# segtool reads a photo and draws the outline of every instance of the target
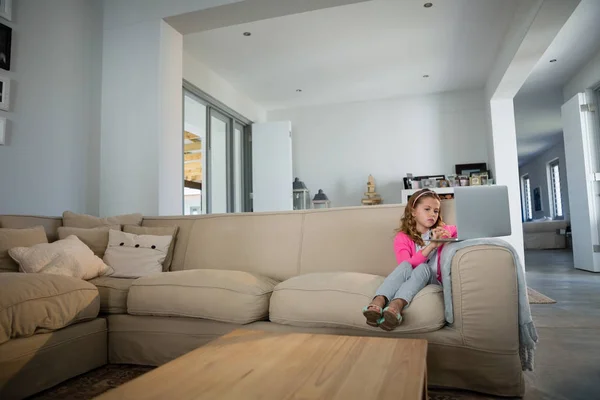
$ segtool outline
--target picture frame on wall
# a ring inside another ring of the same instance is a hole
[[[0,109],[5,111],[9,111],[10,107],[10,90],[11,82],[10,78],[5,76],[0,76]]]
[[[10,21],[12,20],[12,0],[0,0],[0,17]]]
[[[0,23],[0,68],[9,71],[11,62],[11,54],[12,32],[12,28]]]

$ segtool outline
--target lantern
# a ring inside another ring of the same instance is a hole
[[[327,196],[323,191],[322,189],[319,189],[317,194],[314,197],[312,201],[313,207],[314,208],[316,209],[321,208],[330,208],[330,201]]]
[[[296,210],[307,209],[311,208],[311,202],[310,193],[305,184],[296,177],[293,183],[293,209]]]

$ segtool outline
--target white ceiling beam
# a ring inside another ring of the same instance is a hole
[[[211,30],[220,28],[290,15],[363,2],[371,0],[248,0],[165,18],[166,22],[183,35]]]

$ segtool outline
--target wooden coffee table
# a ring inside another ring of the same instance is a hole
[[[364,400],[371,399],[416,400],[427,399],[426,355],[427,351],[427,341],[423,340],[292,333],[277,333],[239,329],[172,361],[98,397],[103,400],[116,399],[236,399],[357,399]]]

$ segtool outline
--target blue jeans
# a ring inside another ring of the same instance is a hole
[[[437,277],[433,274],[428,264],[421,264],[413,269],[411,263],[404,261],[388,276],[377,290],[375,296],[385,296],[389,303],[395,299],[404,299],[409,305],[416,294],[422,289],[430,283],[437,284]]]

